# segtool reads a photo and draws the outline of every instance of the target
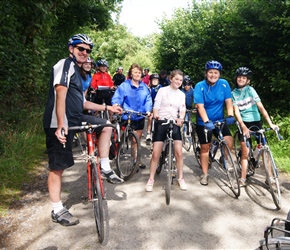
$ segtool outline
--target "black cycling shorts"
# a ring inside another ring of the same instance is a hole
[[[143,118],[139,120],[131,120],[131,126],[133,129],[134,130],[143,130],[144,128],[145,122],[145,118]],[[128,122],[127,120],[122,120],[121,122],[121,126],[126,126]]]
[[[166,135],[167,131],[169,128],[169,124],[165,125],[162,125],[162,122],[155,122],[154,125],[154,131],[152,140],[153,142],[160,141],[164,142],[167,137]],[[173,125],[173,131],[172,136],[173,140],[182,140],[181,134],[180,127],[176,125]]]
[[[244,123],[248,129],[249,128],[252,131],[256,131],[260,129],[261,127],[261,122],[259,121],[255,121],[253,122],[244,122]],[[244,142],[244,136],[241,134],[239,134],[239,140],[240,142]],[[256,138],[257,143],[260,143],[260,138]],[[251,138],[249,138],[250,142],[251,144]]]
[[[206,136],[204,132],[204,126],[198,125],[196,126],[196,130],[200,144],[206,144],[211,142],[213,133],[216,138],[218,137],[218,133],[217,129],[212,130],[207,132],[207,139],[206,141]],[[227,125],[225,124],[224,124],[222,132],[223,136],[232,136],[230,131]]]

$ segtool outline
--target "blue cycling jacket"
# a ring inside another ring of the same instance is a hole
[[[152,108],[152,100],[150,92],[146,84],[140,81],[139,83],[139,87],[138,88],[132,84],[132,83],[131,79],[128,79],[119,86],[115,92],[113,97],[112,100],[112,105],[117,104],[121,105],[124,110],[132,110],[138,112],[151,112]],[[144,117],[133,114],[131,117],[132,120],[139,120],[144,118]],[[126,120],[128,119],[128,115],[123,115],[121,119]]]

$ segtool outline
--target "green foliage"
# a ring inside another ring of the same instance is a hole
[[[223,63],[223,76],[233,84],[235,70],[242,65],[252,68],[253,74],[252,83],[262,99],[265,106],[271,113],[287,115],[290,107],[289,98],[284,98],[290,94],[289,74],[290,70],[289,38],[290,34],[290,5],[284,1],[252,0],[236,0],[230,1],[222,0],[220,1],[193,1],[191,8],[176,10],[171,20],[164,18],[159,23],[162,32],[155,43],[156,49],[155,59],[157,68],[171,70],[177,67],[191,76],[196,83],[204,78],[204,64],[209,60],[215,59]]]
[[[2,212],[1,210],[6,208],[11,203],[12,199],[17,199],[17,196],[21,195],[21,190],[24,184],[28,184],[32,182],[38,174],[35,171],[35,166],[39,166],[40,162],[44,159],[45,145],[45,139],[42,124],[42,114],[43,110],[39,111],[30,111],[25,118],[24,116],[19,126],[12,126],[0,131],[1,147],[0,164],[0,198],[1,202],[0,207],[0,215]]]
[[[102,31],[96,31],[92,30],[88,31],[89,36],[94,40],[95,45],[94,49],[92,53],[92,58],[96,61],[102,58],[107,60],[109,64],[110,69],[110,73],[113,74],[118,66],[122,66],[125,70],[124,73],[128,70],[132,63],[136,63],[140,64],[144,68],[149,66],[151,73],[154,67],[152,52],[152,48],[154,43],[154,35],[143,38],[135,37],[128,31],[126,27],[117,23],[110,26],[109,29]]]

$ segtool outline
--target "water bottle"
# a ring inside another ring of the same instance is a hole
[[[259,143],[256,147],[255,152],[254,150],[253,155],[255,159],[256,160],[257,160],[260,149],[260,145]]]
[[[213,140],[211,144],[211,149],[210,150],[212,158],[213,157],[214,157],[217,151],[218,147],[218,141],[217,140]]]

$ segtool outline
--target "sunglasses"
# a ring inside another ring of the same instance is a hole
[[[76,46],[74,47],[76,48],[81,52],[86,51],[87,54],[89,54],[93,51],[90,49],[86,49],[82,47]]]
[[[184,84],[184,86],[191,86],[191,84]]]

